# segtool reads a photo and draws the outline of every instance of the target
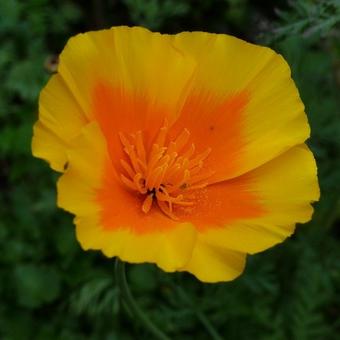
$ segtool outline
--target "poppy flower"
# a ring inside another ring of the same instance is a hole
[[[302,101],[291,77],[290,68],[282,57],[269,48],[254,45],[228,35],[199,32],[185,32],[173,35],[154,33],[139,27],[115,27],[110,29],[80,34],[70,39],[60,56],[58,69],[41,93],[39,105],[39,119],[34,128],[33,154],[48,161],[52,169],[63,173],[58,182],[58,205],[74,214],[77,238],[84,249],[100,250],[108,257],[118,256],[122,260],[134,263],[151,262],[168,272],[187,271],[206,283],[233,280],[244,270],[246,255],[260,252],[282,241],[293,233],[296,224],[309,221],[313,211],[311,203],[319,198],[316,164],[312,153],[304,143],[309,136],[310,130]]]

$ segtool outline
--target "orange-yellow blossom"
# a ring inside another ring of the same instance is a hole
[[[293,233],[296,223],[309,222],[313,211],[310,203],[320,198],[314,156],[304,143],[309,136],[310,130],[302,101],[291,77],[289,67],[282,57],[269,48],[253,45],[227,35],[198,32],[185,32],[174,35],[163,35],[138,27],[115,27],[111,29],[77,35],[70,39],[61,55],[58,69],[41,93],[39,105],[39,119],[34,128],[33,154],[48,161],[53,169],[63,173],[58,183],[58,205],[74,214],[78,240],[84,249],[98,249],[110,257],[117,256],[126,261],[136,263],[153,262],[166,271],[189,271],[204,282],[228,281],[238,276],[244,269],[246,255],[260,252],[282,241]]]

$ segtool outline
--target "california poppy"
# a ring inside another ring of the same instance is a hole
[[[228,35],[194,32],[166,35],[151,32],[143,28],[116,27],[111,29],[80,34],[70,39],[60,56],[58,69],[41,93],[39,105],[39,120],[34,127],[33,154],[48,161],[53,169],[63,173],[58,183],[58,205],[74,214],[77,237],[83,249],[99,249],[108,257],[117,256],[125,261],[136,263],[148,262],[155,263],[165,271],[188,271],[204,282],[231,281],[243,271],[247,254],[260,252],[282,241],[293,233],[296,224],[309,221],[313,211],[311,203],[320,197],[313,154],[304,143],[309,136],[310,130],[302,102],[290,74],[290,68],[281,56],[270,49],[248,43]]]

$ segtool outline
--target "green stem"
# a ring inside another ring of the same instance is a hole
[[[116,262],[116,277],[121,296],[132,312],[141,322],[149,332],[153,334],[156,339],[165,340],[170,340],[170,338],[165,335],[147,316],[137,304],[131,292],[126,279],[125,263],[121,261],[117,257]]]

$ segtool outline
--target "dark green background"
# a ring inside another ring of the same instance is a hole
[[[60,52],[69,37],[79,32],[122,24],[141,25],[156,30],[173,33],[185,30],[198,30],[229,33],[250,41],[270,46],[284,55],[292,67],[293,75],[302,96],[312,128],[312,136],[309,143],[317,158],[321,190],[321,198],[311,223],[299,227],[297,233],[283,244],[263,253],[250,257],[244,275],[232,282],[212,285],[201,283],[187,273],[165,274],[152,265],[128,265],[128,276],[131,288],[137,300],[164,332],[174,339],[210,339],[209,332],[199,316],[202,312],[224,339],[340,339],[340,233],[337,224],[339,220],[340,148],[339,100],[340,66],[340,0],[311,1],[305,0],[292,1],[290,6],[285,1],[215,0],[184,1],[180,0],[147,0],[95,1],[0,0],[0,197],[0,338],[5,340],[38,339],[150,339],[149,335],[140,324],[119,301],[114,275],[114,261],[104,257],[99,253],[82,251],[75,239],[71,216],[56,207],[55,183],[58,176],[42,161],[32,158],[30,148],[33,122],[37,119],[37,103],[39,92],[50,76],[51,62]]]

